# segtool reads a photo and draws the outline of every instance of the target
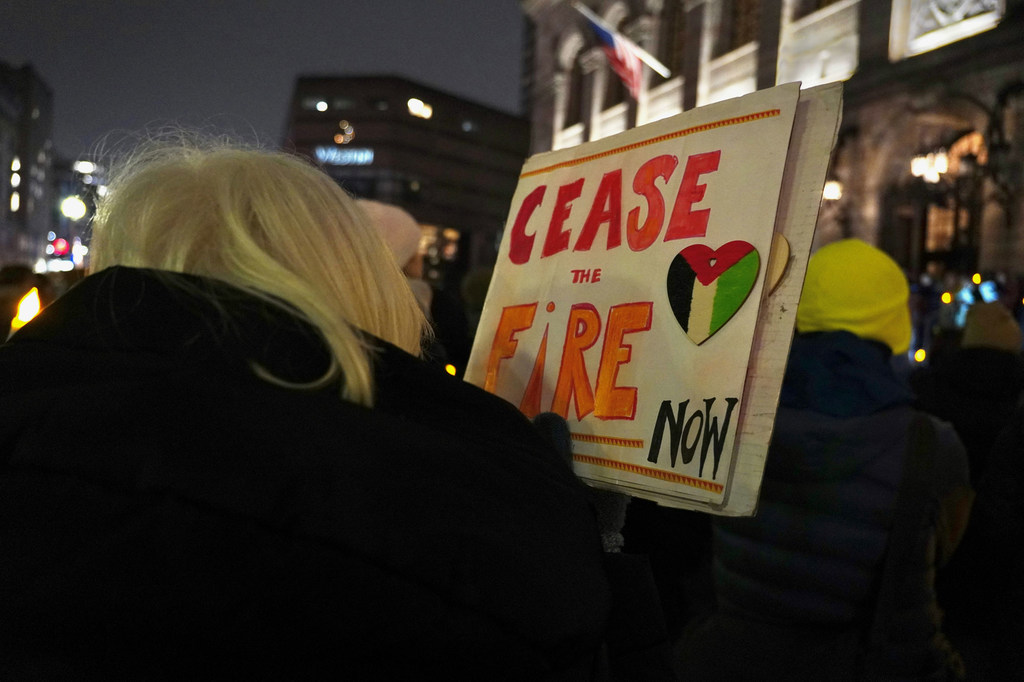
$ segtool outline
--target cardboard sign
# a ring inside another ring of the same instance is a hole
[[[551,411],[567,418],[572,436],[575,472],[588,483],[673,505],[729,514],[753,513],[771,427],[746,428],[751,418],[748,404],[769,399],[772,416],[792,331],[790,318],[783,348],[776,342],[770,352],[783,360],[756,392],[751,368],[757,366],[758,339],[775,338],[765,301],[777,295],[795,311],[830,151],[835,139],[841,88],[801,92],[798,84],[789,84],[694,110],[599,141],[530,158],[520,176],[466,375],[467,380],[509,400],[529,416]],[[793,257],[802,259],[797,286],[773,288],[791,275]],[[803,218],[787,225],[776,224],[781,209],[794,210]],[[791,144],[796,123],[803,135],[812,129],[814,144]],[[738,495],[732,482],[738,475],[743,481]]]

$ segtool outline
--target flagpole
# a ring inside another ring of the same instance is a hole
[[[671,76],[670,70],[649,53],[635,43],[630,41],[632,47],[636,52],[638,58],[653,70],[666,79]],[[587,18],[600,26],[610,33],[619,33],[614,28],[610,26],[588,8],[577,0],[572,3],[574,8]]]

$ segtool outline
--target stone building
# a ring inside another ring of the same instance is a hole
[[[529,22],[532,70],[527,76],[532,153],[571,146],[713,102],[796,80],[807,86],[844,81],[844,115],[831,170],[830,199],[823,201],[816,237],[817,245],[846,236],[857,236],[883,247],[903,265],[912,280],[924,273],[947,278],[980,271],[998,272],[1012,281],[1024,274],[1024,163],[1024,1],[1016,0],[589,0],[583,4],[668,66],[672,74],[666,79],[647,68],[639,98],[628,97],[582,18],[569,0],[520,0]]]

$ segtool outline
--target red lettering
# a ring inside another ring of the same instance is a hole
[[[541,185],[530,192],[519,209],[510,236],[510,243],[509,258],[515,264],[524,264],[530,259],[536,234],[526,234],[526,224],[542,201],[546,191],[546,185]]]
[[[693,155],[688,158],[664,240],[666,241],[696,237],[702,237],[706,234],[710,209],[692,210],[692,205],[703,200],[706,190],[706,184],[698,184],[699,175],[718,170],[721,151],[716,151]]]
[[[620,168],[606,173],[603,177],[596,193],[595,198],[580,235],[573,249],[575,251],[587,251],[591,249],[599,227],[603,224],[608,223],[607,249],[610,250],[621,245],[621,220],[622,206],[621,202],[622,188],[622,172]]]
[[[646,198],[648,209],[647,217],[642,226],[638,226],[639,221],[640,207],[633,208],[627,216],[626,235],[628,247],[633,251],[642,251],[651,246],[659,235],[665,216],[665,202],[662,193],[655,185],[655,179],[661,177],[666,183],[678,165],[678,157],[671,155],[661,155],[651,159],[641,166],[634,177],[633,184],[634,192]]]
[[[569,230],[563,230],[564,223],[568,219],[571,209],[571,202],[581,195],[584,182],[583,177],[559,188],[556,203],[541,254],[541,258],[550,256],[565,250],[569,247],[570,234]]]

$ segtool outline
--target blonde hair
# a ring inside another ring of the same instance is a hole
[[[364,212],[332,179],[303,159],[284,153],[179,137],[148,142],[133,150],[110,175],[107,195],[99,202],[93,224],[90,265],[96,271],[115,265],[150,268],[214,278],[244,289],[305,319],[317,328],[330,349],[335,362],[315,386],[322,386],[342,377],[342,398],[369,406],[373,404],[372,349],[356,327],[417,356],[428,325],[397,263]],[[287,385],[256,365],[253,370],[265,379]]]

